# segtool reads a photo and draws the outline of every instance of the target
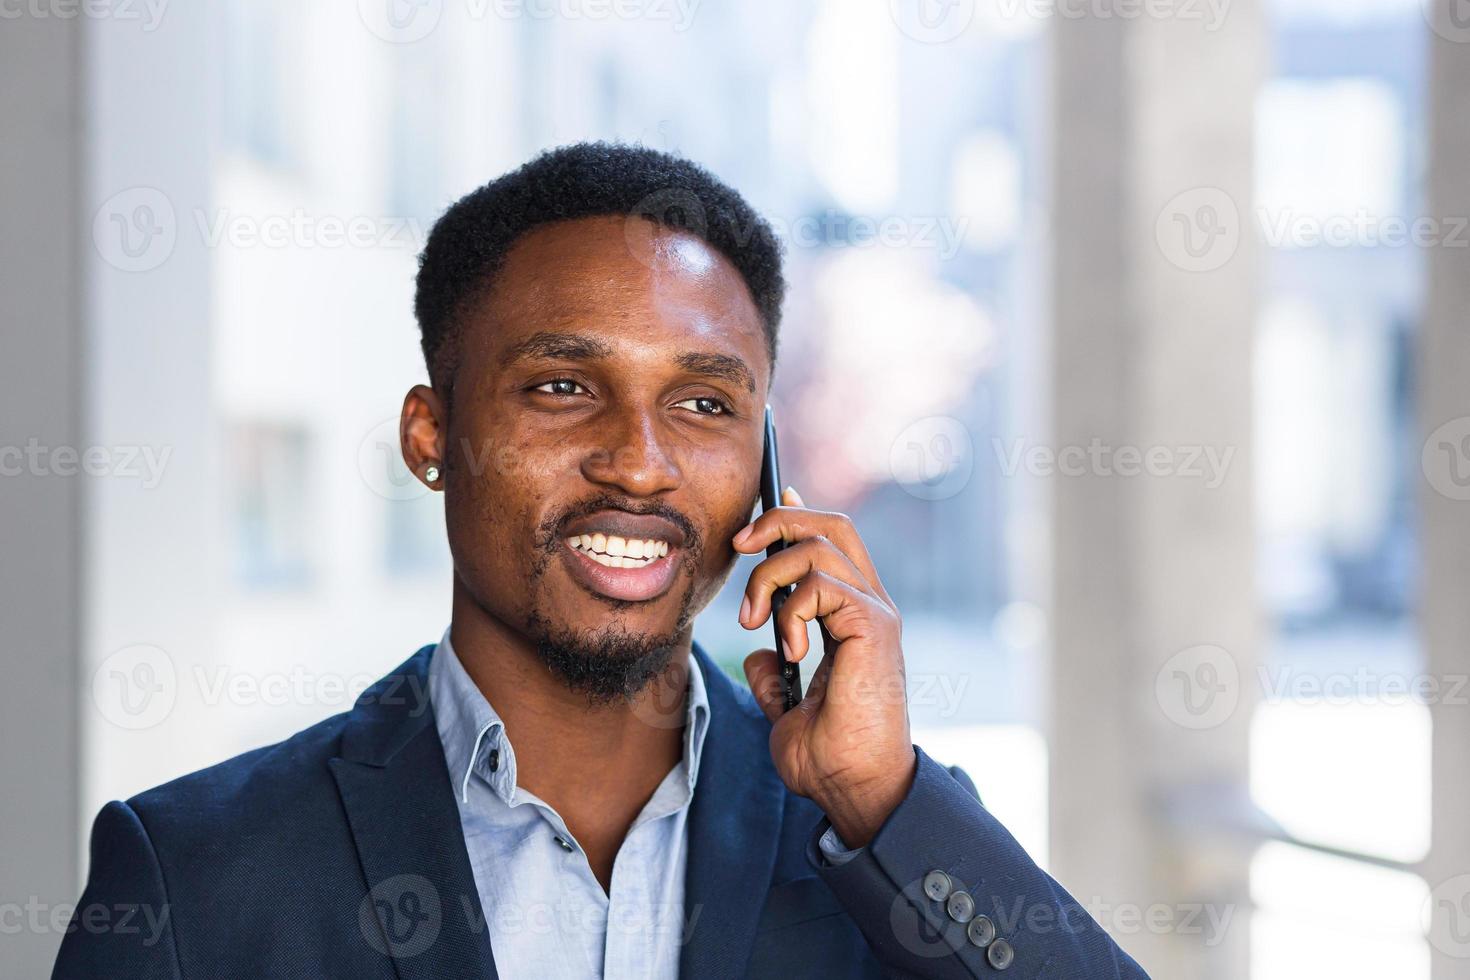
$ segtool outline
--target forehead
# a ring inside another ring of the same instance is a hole
[[[753,370],[769,372],[764,330],[756,306],[738,269],[717,249],[691,233],[668,229],[641,218],[611,216],[571,220],[539,226],[521,237],[510,249],[478,316],[489,329],[479,345],[500,351],[535,331],[573,328],[598,335],[616,347],[620,341],[647,348],[669,347],[675,352],[718,349],[745,355]]]

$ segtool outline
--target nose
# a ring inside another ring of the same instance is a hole
[[[630,496],[651,496],[676,488],[682,481],[682,473],[674,456],[662,442],[657,418],[650,412],[638,411],[628,413],[606,429],[608,437],[584,456],[581,467],[582,475],[590,482],[620,491]]]

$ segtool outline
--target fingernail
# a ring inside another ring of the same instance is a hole
[[[787,661],[792,660],[790,649],[785,640],[783,638],[780,643],[782,658]]]
[[[733,543],[738,546],[742,544],[750,535],[753,529],[753,523],[746,526],[734,536]]]
[[[743,597],[738,617],[738,619],[743,626],[750,612],[751,603],[748,595]]]
[[[796,506],[804,506],[804,501],[800,494],[791,486],[787,486],[784,493],[788,494],[794,501]]]

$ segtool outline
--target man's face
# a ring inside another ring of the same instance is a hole
[[[540,226],[514,244],[491,290],[465,322],[445,446],[447,527],[457,575],[478,606],[512,630],[532,639],[568,682],[604,699],[643,685],[687,636],[693,617],[713,599],[734,565],[730,539],[749,519],[758,490],[763,411],[771,367],[761,321],[742,277],[726,258],[700,239],[641,220],[608,216]]]

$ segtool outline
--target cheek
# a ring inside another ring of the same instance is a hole
[[[505,505],[539,500],[563,478],[566,468],[574,462],[565,447],[517,436],[513,433],[497,433],[481,436],[469,436],[458,439],[456,447],[462,478],[459,483],[473,496],[482,500],[488,508],[501,508]]]
[[[706,493],[702,502],[706,516],[704,550],[695,585],[695,606],[704,609],[725,585],[739,557],[731,544],[732,537],[751,520],[759,486],[759,470],[752,474],[747,467],[726,464],[713,466],[700,472],[699,485]]]
[[[446,501],[451,539],[460,539],[460,560],[480,565],[490,564],[525,563],[528,551],[536,544],[537,527],[543,517],[547,498],[559,486],[565,485],[566,450],[560,447],[549,447],[529,441],[518,441],[513,434],[456,437],[452,448],[456,469]]]
[[[565,448],[527,440],[523,442],[506,442],[494,454],[495,466],[481,483],[486,495],[515,503],[524,509],[529,519],[536,519],[549,496],[560,486],[565,486],[568,467],[575,469],[575,464]]]
[[[753,507],[759,488],[759,475],[725,456],[715,461],[709,467],[700,469],[700,483],[705,492],[705,511],[709,520],[710,539],[705,542],[707,566],[721,568],[735,560],[735,553],[730,543],[731,538],[751,520]]]

